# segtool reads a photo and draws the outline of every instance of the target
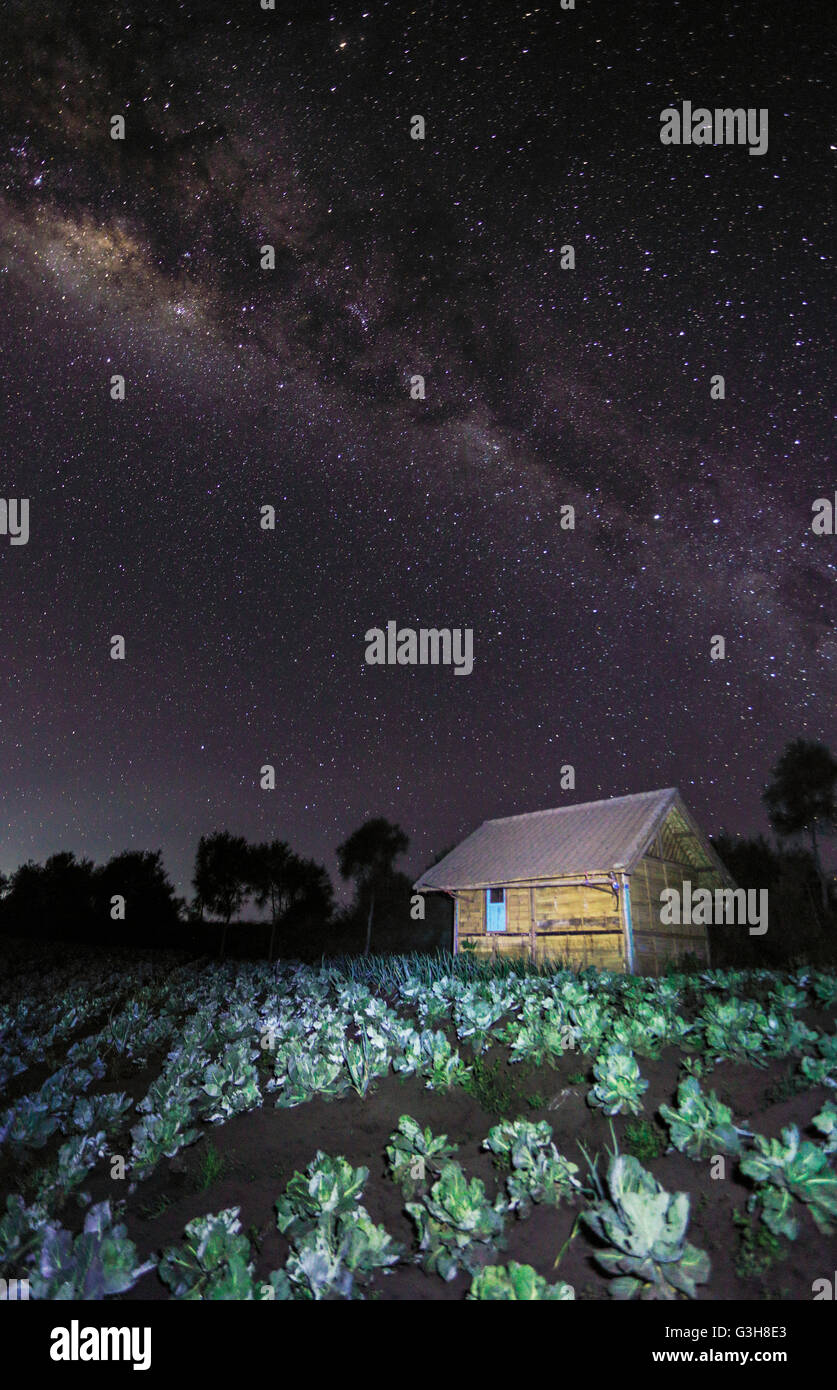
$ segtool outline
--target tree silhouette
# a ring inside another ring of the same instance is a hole
[[[330,919],[333,909],[333,890],[327,870],[315,861],[292,854],[287,870],[287,906],[285,915],[287,920],[296,920],[305,917],[315,918],[320,921]]]
[[[763,796],[771,825],[780,836],[787,837],[807,832],[811,838],[812,851],[820,884],[823,910],[828,909],[828,891],[819,851],[818,836],[830,834],[837,828],[837,762],[824,744],[799,738],[788,744],[771,773],[771,780],[765,789]]]
[[[10,929],[68,940],[82,938],[91,930],[95,882],[93,861],[85,859],[77,860],[73,852],[65,851],[51,855],[42,866],[30,861],[18,867],[11,877],[8,891],[3,899],[4,917]]]
[[[133,850],[117,854],[95,871],[96,914],[101,929],[108,934],[116,926],[126,940],[150,939],[163,944],[171,939],[179,923],[178,902],[162,861],[162,852]],[[118,893],[126,899],[126,919],[119,925],[111,920],[111,898]]]
[[[286,842],[276,840],[251,846],[249,852],[249,885],[253,893],[255,903],[262,909],[269,904],[270,910],[271,931],[268,958],[272,961],[277,922],[287,907],[287,875],[292,853]]]
[[[321,919],[330,917],[333,903],[333,892],[327,872],[322,866],[296,855],[284,841],[274,841],[251,846],[249,850],[249,870],[248,881],[256,904],[262,908],[269,905],[271,926],[269,957],[272,961],[277,926],[291,918],[306,916]]]
[[[391,823],[384,818],[374,818],[367,821],[337,848],[339,870],[342,878],[355,880],[357,900],[359,905],[368,899],[368,915],[364,955],[369,954],[376,893],[393,873],[394,860],[408,849],[409,840],[406,834],[398,825]]]
[[[221,918],[224,924],[221,945],[221,957],[225,951],[228,927],[233,914],[239,910],[246,895],[251,871],[250,849],[244,837],[235,837],[225,831],[201,837],[196,854],[195,873],[192,881],[201,907]]]

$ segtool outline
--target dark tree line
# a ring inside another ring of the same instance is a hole
[[[53,855],[42,865],[27,861],[5,880],[0,874],[0,933],[57,940],[156,947],[182,947],[202,954],[217,949],[223,957],[231,945],[230,928],[235,923],[235,952],[250,955],[316,956],[324,952],[370,950],[374,927],[377,949],[410,949],[417,945],[450,945],[448,905],[432,904],[433,941],[410,916],[411,880],[394,870],[395,859],[409,847],[405,831],[380,817],[367,821],[337,848],[339,872],[354,885],[354,900],[338,910],[330,877],[323,866],[294,852],[284,840],[254,844],[225,830],[200,837],[192,881],[195,896],[189,902],[177,897],[163,865],[161,852],[129,851],[115,856],[101,867],[68,851]],[[265,915],[267,921],[240,920],[249,907]]]

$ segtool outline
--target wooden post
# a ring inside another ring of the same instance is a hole
[[[535,926],[535,890],[534,886],[530,886],[529,892],[530,908],[530,959],[534,965],[536,957],[535,950],[536,931]]]

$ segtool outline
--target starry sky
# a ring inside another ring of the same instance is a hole
[[[0,870],[66,848],[100,861],[126,848],[160,848],[179,892],[187,893],[198,835],[224,827],[253,839],[282,837],[335,872],[334,847],[370,815],[397,820],[412,838],[404,868],[415,871],[486,818],[676,784],[706,830],[767,831],[760,791],[787,740],[802,736],[837,744],[836,538],[811,533],[812,502],[837,492],[833,426],[833,9],[830,3],[620,3],[340,4],[199,0],[43,7],[6,0],[1,66],[5,113],[0,148],[0,271],[2,275],[0,496],[30,498],[29,544],[0,543]],[[770,147],[758,158],[744,146],[662,146],[660,112],[682,104],[767,108]],[[408,627],[472,628],[475,669],[366,665],[364,633],[391,620]],[[111,635],[126,637],[126,660],[110,659]],[[110,377],[125,375],[125,401],[110,399]],[[275,245],[276,269],[261,269],[259,247]],[[710,400],[712,374],[725,376],[726,399]],[[265,763],[276,767],[276,791],[258,785]],[[425,376],[426,400],[411,400],[412,375]],[[560,789],[563,764],[575,767],[575,792]],[[276,531],[259,527],[265,504],[276,507]],[[110,139],[112,115],[125,116],[125,140]],[[558,524],[565,504],[577,509],[574,532]],[[410,139],[412,115],[425,117],[425,140]],[[712,636],[725,637],[725,660],[710,659]],[[575,247],[575,270],[560,268],[565,244]]]

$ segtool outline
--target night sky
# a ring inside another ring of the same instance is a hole
[[[0,870],[66,848],[100,861],[126,848],[160,849],[179,892],[187,892],[198,836],[216,829],[288,842],[335,872],[334,847],[370,815],[396,820],[411,836],[410,871],[487,818],[676,784],[706,830],[767,831],[760,791],[786,742],[800,736],[837,744],[837,537],[812,534],[812,502],[837,492],[833,426],[833,4],[638,3],[366,4],[152,3],[31,5],[3,4],[0,259],[2,270],[1,496],[30,499],[28,544],[0,536]],[[364,633],[393,619],[399,626],[473,628],[474,669],[366,665]],[[682,105],[767,108],[770,147],[759,157],[743,146],[663,146],[660,112]],[[560,790],[561,765],[575,766],[575,792]],[[276,766],[276,791],[259,788],[264,763]],[[276,246],[275,270],[260,268],[260,245]],[[125,375],[125,401],[110,399],[111,375]],[[276,531],[260,529],[263,505],[276,506]],[[710,400],[712,374],[724,374],[726,399]],[[126,637],[126,660],[110,659],[113,634]],[[412,375],[425,376],[426,400],[410,399]],[[576,507],[575,531],[559,527],[564,504]],[[410,139],[412,115],[425,117],[426,139]],[[726,659],[710,659],[712,636],[725,636]],[[111,116],[122,114],[126,139],[110,139]],[[575,247],[575,270],[560,269],[564,244]]]

